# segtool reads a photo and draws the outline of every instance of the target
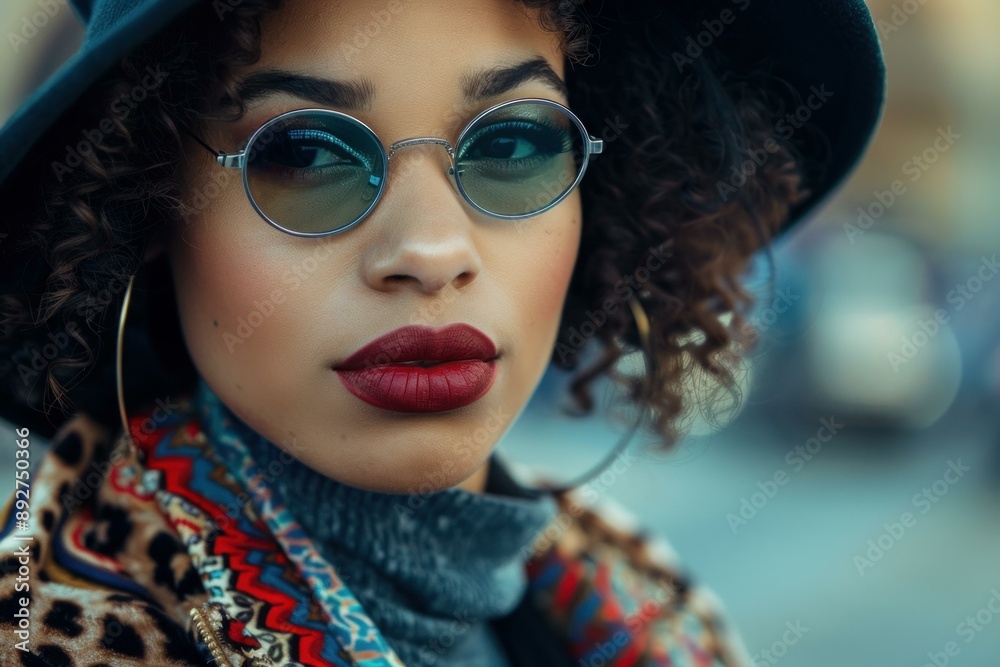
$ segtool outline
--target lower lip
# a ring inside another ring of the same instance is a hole
[[[345,370],[335,369],[339,378],[351,393],[363,401],[380,408],[402,412],[427,413],[451,410],[473,403],[487,393],[493,384],[496,373],[496,361],[462,360],[444,363],[429,367],[402,365],[387,365],[355,370]]]

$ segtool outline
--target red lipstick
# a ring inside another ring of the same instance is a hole
[[[497,347],[488,336],[470,325],[454,324],[437,329],[416,325],[402,327],[372,341],[332,368],[351,393],[367,403],[384,409],[402,412],[441,412],[465,406],[481,398],[491,388],[496,372]]]

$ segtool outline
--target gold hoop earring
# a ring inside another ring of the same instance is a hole
[[[649,410],[644,402],[650,392],[652,373],[652,347],[650,341],[650,319],[639,301],[649,298],[650,293],[644,289],[628,301],[636,326],[642,349],[645,368],[642,385],[637,398],[640,406],[636,420],[607,456],[589,470],[567,483],[556,485],[544,485],[535,489],[555,495],[564,493],[590,480],[616,459],[626,448],[643,422]]]
[[[643,290],[637,294],[638,298],[629,300],[629,304],[635,321],[643,352],[646,358],[646,367],[647,373],[641,396],[646,398],[650,384],[649,381],[649,374],[652,370],[651,363],[652,347],[650,341],[650,320],[644,309],[640,304],[642,299],[647,299],[652,295],[647,291]]]
[[[116,348],[116,382],[117,398],[122,428],[122,433],[119,448],[123,440],[130,457],[135,456],[138,451],[130,432],[124,399],[122,362],[123,358],[124,331],[128,310],[131,300],[133,285],[136,274],[132,274],[125,291],[119,321]]]

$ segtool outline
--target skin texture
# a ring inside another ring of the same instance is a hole
[[[225,170],[192,141],[184,171],[191,193],[213,180],[221,184],[220,192],[166,238],[186,344],[198,371],[212,389],[247,424],[309,466],[344,483],[372,490],[399,493],[428,492],[454,486],[481,493],[490,452],[527,404],[548,365],[580,240],[581,212],[578,190],[547,212],[517,223],[480,214],[461,198],[448,171],[449,159],[441,146],[408,147],[392,158],[386,192],[378,206],[359,226],[325,239],[296,238],[271,227],[255,212],[244,193],[238,170]],[[370,126],[386,145],[404,138],[435,135],[453,141],[474,114],[509,98],[540,97],[568,103],[555,89],[535,79],[471,107],[463,105],[461,81],[468,73],[543,57],[561,78],[566,70],[558,36],[540,28],[534,15],[512,0],[476,0],[456,11],[453,0],[407,2],[379,29],[365,0],[291,0],[262,24],[262,59],[239,73],[273,67],[336,80],[368,79],[376,95],[369,109],[347,111]],[[428,415],[377,409],[352,395],[329,368],[368,342],[401,326],[417,323],[437,327],[456,322],[470,323],[492,338],[501,352],[494,384],[485,396],[464,408]],[[266,120],[288,110],[318,106],[284,93],[254,103],[240,122],[210,122],[203,138],[214,147],[232,153]],[[239,336],[239,327],[255,310],[264,313],[247,337]],[[368,42],[356,41],[359,26]]]

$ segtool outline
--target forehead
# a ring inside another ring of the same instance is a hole
[[[364,0],[287,0],[280,10],[266,16],[262,22],[261,59],[246,71],[262,68],[285,69],[339,80],[366,80],[371,83],[373,108],[444,99],[459,100],[462,84],[471,72],[513,64],[540,57],[548,61],[559,76],[564,76],[564,60],[560,52],[561,36],[540,27],[536,10],[528,8],[519,0],[395,0],[384,4]]]

